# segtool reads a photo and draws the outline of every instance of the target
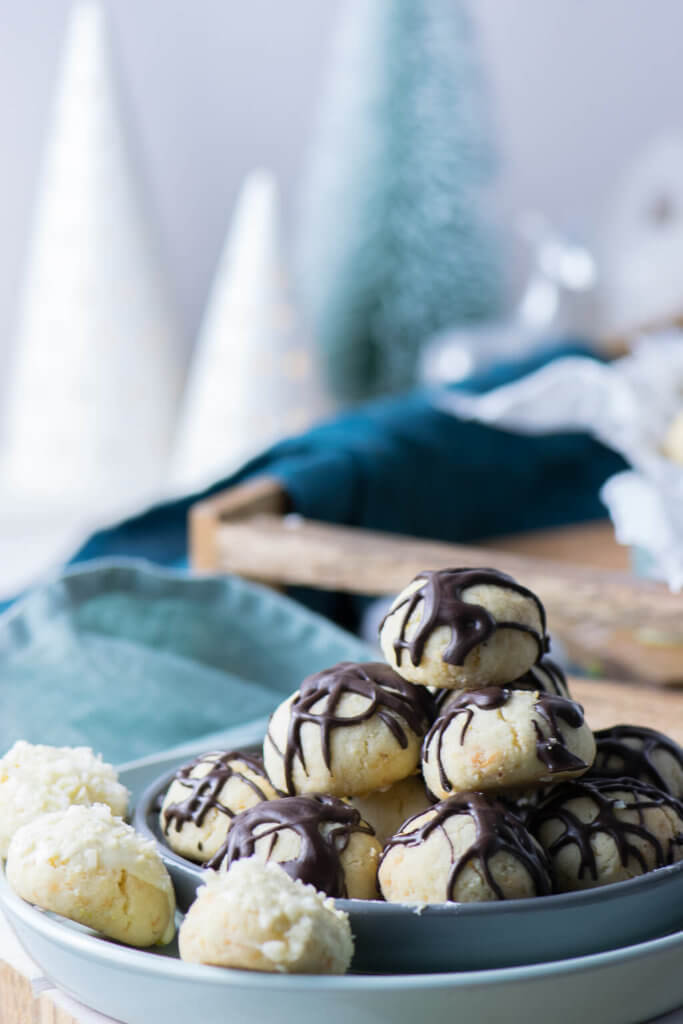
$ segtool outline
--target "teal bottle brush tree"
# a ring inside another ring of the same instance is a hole
[[[485,91],[473,30],[466,8],[457,0],[351,0],[344,8],[309,169],[304,185],[297,243],[297,269],[301,295],[324,354],[331,388],[340,400],[350,401],[409,388],[414,381],[419,347],[433,332],[452,325],[497,315],[501,286],[498,246],[486,198],[495,165],[485,110]]]

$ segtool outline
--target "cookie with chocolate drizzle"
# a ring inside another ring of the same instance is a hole
[[[581,706],[574,701],[552,694],[494,686],[462,692],[436,720],[424,740],[422,753],[423,773],[428,788],[438,799],[469,789],[492,791],[522,789],[578,776],[587,771],[594,759],[595,745],[592,734],[585,722]]]
[[[168,844],[176,853],[198,863],[208,860],[223,843],[234,818],[244,810],[262,801],[274,799],[279,795],[268,780],[261,757],[236,751],[212,751],[201,755],[179,768],[164,798],[160,813],[160,827]]]
[[[464,792],[441,802],[405,822],[399,832],[389,839],[382,854],[378,871],[378,882],[384,898],[392,902],[474,902],[548,895],[551,889],[547,859],[541,847],[529,834],[517,817],[498,801],[480,792]]]
[[[597,752],[594,764],[590,774],[594,776],[612,778],[625,776],[650,784],[679,799],[683,799],[683,749],[673,740],[656,730],[634,725],[618,725],[595,732]]]
[[[424,688],[413,686],[384,664],[342,662],[304,680],[298,691],[279,706],[271,717],[264,745],[264,761],[269,778],[275,787],[286,793],[323,793],[351,797],[383,788],[412,774],[419,765],[421,740],[432,721],[434,712],[432,698]]]
[[[556,787],[531,817],[528,828],[549,854],[555,890],[562,891],[590,888],[631,878],[683,859],[683,804],[664,792],[632,778],[609,779],[583,778]]]
[[[208,869],[229,870],[232,863],[244,858],[255,857],[260,860],[277,862],[294,879],[299,879],[332,897],[368,899],[376,896],[376,869],[381,848],[370,826],[362,820],[359,811],[332,795],[287,797],[262,803],[244,812],[235,819],[224,844],[207,864]]]
[[[533,666],[523,675],[509,684],[511,688],[532,690],[567,698],[570,698],[569,688],[565,674],[559,666],[549,657],[543,657],[540,662]]]
[[[511,689],[524,689],[546,693],[571,699],[565,674],[559,666],[548,657],[544,657],[539,663],[533,666],[522,676],[506,685]],[[459,690],[439,690],[434,695],[438,716],[444,713],[453,701],[457,699],[463,691]]]
[[[449,689],[472,689],[488,684],[506,684],[521,676],[547,652],[549,645],[544,607],[538,597],[507,574],[488,568],[455,568],[420,573],[406,589],[399,594],[380,626],[380,643],[388,663],[406,679],[417,684]]]

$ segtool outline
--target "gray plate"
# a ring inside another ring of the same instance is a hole
[[[376,901],[338,900],[337,905],[349,913],[356,942],[354,969],[366,972],[428,972],[487,969],[553,961],[622,947],[673,932],[683,927],[683,861],[632,880],[585,891],[545,897],[476,904],[434,904],[417,906]],[[139,830],[154,839],[175,883],[179,906],[184,910],[189,906],[201,881],[202,868],[174,854],[163,841],[157,824],[159,799],[182,760],[176,757],[161,759],[136,776],[134,825]],[[250,749],[263,739],[263,721],[225,734],[225,748]]]
[[[283,1020],[304,1024],[390,1024],[411,1024],[426,1017],[431,1024],[507,1024],[551,1019],[554,1024],[576,1024],[577,1020],[607,1024],[637,1024],[683,1005],[683,932],[600,954],[506,969],[401,975],[354,975],[331,977],[269,975],[186,964],[178,960],[175,944],[158,951],[134,950],[112,943],[67,920],[40,911],[15,896],[0,871],[0,903],[26,950],[59,985],[80,1001],[127,1024],[226,1024],[282,1024]],[[189,745],[169,755],[148,758],[125,767],[120,776],[136,797],[158,776],[169,771],[175,762],[195,752]],[[215,734],[213,746],[246,746],[263,732],[263,721],[251,726]],[[405,928],[385,920],[380,932],[382,945],[397,948],[405,941]],[[401,915],[407,929],[429,920],[429,916],[416,917],[408,908],[382,908]],[[459,947],[465,943],[458,921],[450,919],[450,943]],[[480,949],[481,967],[486,953]]]
[[[581,1020],[595,1024],[638,1024],[683,1005],[683,933],[597,955],[525,967],[463,973],[328,977],[271,975],[186,964],[177,959],[174,946],[157,953],[131,949],[111,943],[66,920],[39,911],[14,895],[0,870],[0,904],[28,954],[65,990],[83,1003],[128,1024],[282,1024],[286,1020],[302,1024],[410,1024],[426,1019],[432,1024],[518,1024],[549,1019],[555,1024],[574,1024]]]

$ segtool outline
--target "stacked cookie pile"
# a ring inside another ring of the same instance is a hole
[[[379,631],[386,662],[341,663],[309,677],[271,715],[261,757],[240,751],[212,751],[177,769],[160,809],[160,827],[166,843],[178,854],[210,869],[179,930],[179,951],[184,960],[259,970],[342,973],[349,967],[354,948],[348,915],[329,898],[377,899],[414,903],[485,901],[536,896],[623,880],[683,859],[683,750],[660,733],[627,724],[592,734],[559,669],[549,659],[545,614],[539,598],[508,576],[490,569],[450,569],[422,573],[396,598]],[[91,927],[117,941],[139,946],[169,943],[175,932],[175,892],[157,847],[124,822],[129,795],[113,769],[88,749],[36,746],[20,741],[0,759],[0,852],[10,884],[25,900]]]
[[[476,901],[537,896],[625,879],[683,858],[683,761],[679,747],[659,734],[635,727],[619,727],[594,737],[578,704],[571,699],[563,673],[545,656],[549,647],[544,610],[537,596],[507,575],[490,569],[452,569],[422,573],[396,598],[379,631],[386,663],[342,663],[309,677],[271,716],[261,760],[236,752],[214,752],[180,769],[164,800],[159,821],[167,842],[177,853],[222,872],[244,858],[278,862],[291,875],[332,896],[409,902]]]

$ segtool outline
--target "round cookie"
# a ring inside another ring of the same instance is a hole
[[[228,752],[217,751],[203,754],[179,769],[165,796],[160,813],[160,826],[170,848],[180,855],[197,862],[202,863],[211,858],[223,843],[234,817],[246,809],[262,801],[276,799],[278,794],[266,776],[262,761],[259,757],[234,751]]]
[[[383,852],[378,872],[379,885],[385,899],[392,902],[474,902],[542,896],[551,891],[547,860],[541,847],[529,834],[520,821],[500,802],[481,793],[469,792],[452,797],[409,819],[388,842]]]
[[[272,863],[264,864],[251,858],[234,863],[228,873],[206,872],[204,885],[200,889],[179,930],[179,953],[185,961],[258,971],[321,974],[343,974],[349,967],[353,953],[353,942],[348,915],[334,906],[333,900],[325,897],[312,887],[291,879],[280,867]]]
[[[92,806],[73,805],[64,811],[50,812],[24,826],[15,833],[8,851],[6,874],[11,887],[26,901],[90,927],[114,940],[134,946],[143,947],[170,942],[175,933],[175,898],[171,879],[152,841],[145,840],[119,818],[113,817],[108,806],[96,804]]]
[[[384,789],[362,796],[350,798],[350,802],[359,812],[364,820],[372,827],[379,842],[383,846],[389,837],[399,830],[402,824],[410,817],[427,809],[433,802],[426,790],[422,776],[417,773]]]
[[[319,795],[291,797],[260,803],[235,818],[224,844],[207,864],[208,869],[231,870],[233,864],[243,859],[253,857],[263,862],[270,861],[280,864],[289,876],[310,885],[334,898],[376,899],[376,869],[381,848],[371,828],[362,820],[359,811],[336,797]]]
[[[590,776],[615,778],[624,776],[637,779],[664,791],[678,799],[683,799],[683,749],[671,739],[656,730],[634,725],[617,725],[595,732],[596,756]]]
[[[549,657],[544,657],[537,664],[533,666],[522,676],[512,681],[509,686],[516,689],[526,689],[543,693],[547,693],[571,699],[568,685],[565,674],[559,666]]]
[[[533,666],[522,676],[506,685],[511,689],[523,689],[552,694],[571,699],[566,678],[563,672],[557,664],[548,657],[544,657],[539,663]],[[458,698],[464,690],[441,690],[436,693],[435,700],[438,715],[443,714],[454,700]]]
[[[490,683],[503,684],[522,676],[548,649],[544,607],[536,596],[509,576],[492,569],[456,568],[421,573],[398,596],[380,626],[380,643],[387,662],[407,680],[417,684],[449,689],[473,689]]]
[[[384,664],[343,662],[304,680],[299,690],[279,706],[271,716],[264,745],[264,763],[271,782],[278,790],[291,794],[323,793],[346,797],[367,793],[387,786],[415,772],[419,764],[421,741],[433,717],[433,702],[426,690],[408,683]]]
[[[584,889],[625,880],[683,859],[683,804],[659,790],[630,778],[614,779],[586,779],[567,783],[554,789],[531,818],[528,828],[548,852],[555,889],[559,891]]]
[[[65,809],[73,804],[86,805],[102,803],[110,807],[114,814],[123,817],[127,811],[129,792],[119,781],[115,769],[86,747],[57,747],[32,744],[22,740],[15,743],[0,760],[0,857],[6,856],[10,841],[16,830],[44,813]]]
[[[423,743],[423,774],[428,790],[439,799],[469,789],[489,791],[531,788],[550,782],[556,782],[583,774],[591,766],[595,753],[595,744],[591,731],[585,723],[581,705],[556,695],[492,686],[460,694],[434,723]]]

